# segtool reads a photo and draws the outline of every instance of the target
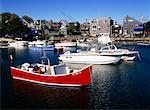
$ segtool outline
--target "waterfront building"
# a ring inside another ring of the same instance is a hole
[[[90,35],[93,36],[97,36],[98,34],[98,19],[93,19],[91,20],[90,21]]]
[[[98,32],[100,35],[104,34],[102,35],[106,34],[104,35],[110,35],[112,32],[113,21],[114,22],[111,18],[112,17],[104,17],[99,20],[99,25]]]
[[[113,24],[113,20],[109,17],[102,17],[102,18],[98,20],[99,19],[92,19],[90,22],[90,35],[92,36],[96,36],[104,34],[106,35],[110,35],[112,31],[112,27],[111,27]]]
[[[21,35],[24,38],[24,40],[27,40],[26,38],[29,37],[29,36],[36,37],[38,35],[37,30],[36,31],[35,24],[34,24],[34,21],[33,22],[30,22],[31,23],[28,22],[24,19],[23,18],[21,19],[22,20],[22,22],[25,26],[28,27],[29,30],[28,31],[27,33],[21,33]],[[29,40],[29,39],[28,40]]]
[[[69,24],[67,20],[62,20],[60,21],[61,25],[59,30],[61,35],[67,36],[67,25]]]
[[[118,36],[122,35],[123,29],[122,30],[122,25],[117,23],[116,21],[111,27],[111,34],[109,34],[113,37],[120,37]]]
[[[52,29],[57,30],[59,30],[61,26],[61,23],[59,22],[54,22],[51,20],[50,19],[49,23]]]
[[[35,24],[35,29],[38,31],[39,35],[44,35],[48,37],[48,38],[52,37],[53,38],[55,36],[59,36],[60,34],[59,30],[60,28],[60,23],[58,22],[53,22],[52,20],[48,21],[44,20],[36,20],[34,24]]]
[[[34,22],[35,28],[38,32],[40,36],[41,35],[43,34],[46,35],[50,34],[49,33],[49,29],[51,29],[51,26],[48,21],[44,20],[37,20]]]
[[[143,33],[143,29],[144,31],[143,27],[143,23],[142,23],[139,21],[135,19],[128,16],[127,15],[124,19],[123,27],[124,31],[123,30],[124,35],[130,37],[137,36],[141,36]]]

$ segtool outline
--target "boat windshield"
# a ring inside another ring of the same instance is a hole
[[[116,50],[116,46],[114,45],[110,45],[110,49],[114,50],[115,48]]]
[[[104,47],[100,50],[109,50],[109,46],[105,46],[107,47]]]

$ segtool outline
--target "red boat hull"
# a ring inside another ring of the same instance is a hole
[[[42,74],[34,73],[27,71],[22,70],[14,67],[11,67],[11,73],[14,79],[18,79],[32,82],[43,84],[49,85],[64,86],[86,86],[90,84],[92,80],[91,81],[92,65],[89,66],[83,69],[82,70],[75,73],[60,75],[53,75],[55,76],[50,75],[46,75]]]

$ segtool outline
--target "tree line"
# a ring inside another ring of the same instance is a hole
[[[5,13],[1,13],[0,16],[0,37],[9,37],[13,38],[20,37],[24,39],[28,37],[31,38],[30,33],[31,29],[30,29],[23,23],[23,19],[30,24],[30,23],[34,23],[33,19],[27,16],[23,16],[21,19],[18,15],[7,12]],[[76,34],[80,34],[80,23],[77,22],[75,26],[73,23],[69,23],[69,25],[67,27],[67,34],[72,35]]]
[[[0,37],[9,37],[13,38],[18,37],[24,37],[24,35],[29,33],[30,29],[26,26],[23,24],[22,20],[18,15],[9,13],[3,13],[1,14],[0,15]],[[34,21],[30,18],[31,17],[26,16],[21,17],[25,19],[30,22]]]

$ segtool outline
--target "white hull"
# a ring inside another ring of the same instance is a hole
[[[17,41],[15,42],[11,42],[9,43],[9,47],[13,47],[18,48],[28,46],[28,42],[26,41]]]
[[[117,64],[115,63],[119,62],[120,58],[116,57],[106,56],[102,56],[97,54],[93,55],[95,54],[90,54],[86,53],[88,54],[84,53],[86,54],[75,53],[73,54],[67,55],[63,54],[65,55],[60,55],[59,59],[63,61],[63,62],[74,63],[78,63],[93,64]]]
[[[60,86],[73,87],[79,87],[83,85],[75,84],[77,85],[73,84],[63,84],[53,83],[49,83],[37,81],[35,81],[27,79],[16,77],[12,77],[15,79],[26,81],[32,82],[45,85],[54,86]]]
[[[46,46],[46,42],[44,41],[31,41],[33,42],[29,42],[29,47],[39,47]]]
[[[136,57],[137,56],[128,57],[130,56],[123,56],[122,55],[121,60],[126,61],[133,61]]]
[[[63,47],[76,47],[77,45],[77,43],[75,42],[63,42],[61,43],[56,43],[55,46],[56,48]]]
[[[137,43],[137,45],[144,46],[150,46],[150,42],[141,42]]]
[[[120,56],[121,58],[121,60],[125,61],[129,61],[134,60],[138,53],[139,55],[139,52],[137,51],[130,51],[126,49],[118,49],[116,50],[111,50],[103,51],[99,54],[106,56]]]

